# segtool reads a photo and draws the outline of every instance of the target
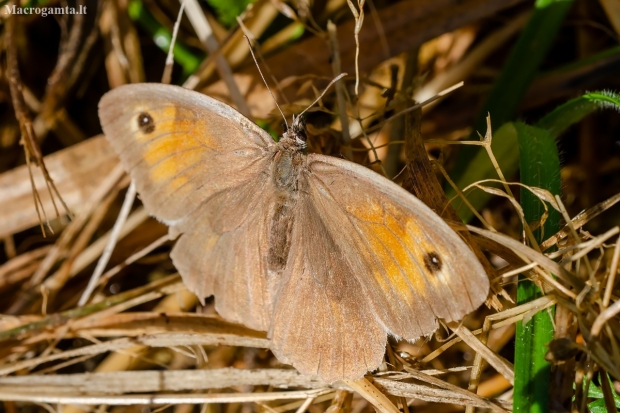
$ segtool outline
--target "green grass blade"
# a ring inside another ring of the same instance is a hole
[[[574,123],[578,122],[586,116],[599,109],[611,109],[620,110],[620,95],[609,91],[598,91],[584,94],[583,96],[573,99],[560,106],[540,120],[535,126],[546,130],[556,138],[565,130]]]
[[[550,314],[545,310],[533,316],[527,323],[517,322],[515,342],[515,379],[513,408],[514,412],[547,412],[550,379],[550,364],[545,360],[546,346],[553,338],[553,324]],[[546,130],[521,123],[515,122],[514,127],[517,132],[520,157],[521,182],[525,185],[547,189],[555,196],[561,193],[560,169],[559,156],[554,136]],[[521,191],[521,203],[526,221],[530,223],[540,221],[546,211],[539,198],[524,187]],[[557,232],[560,226],[560,213],[549,206],[549,214],[543,226],[533,232],[539,244],[548,236]],[[532,282],[522,279],[519,283],[517,293],[517,303],[522,304],[539,297],[542,293]]]
[[[537,0],[532,15],[514,47],[504,66],[503,70],[478,117],[474,128],[483,135],[486,128],[486,115],[490,114],[493,125],[502,125],[513,118],[520,102],[539,69],[541,63],[548,53],[554,39],[568,11],[573,4],[573,0]],[[494,176],[491,169],[486,169],[471,160],[475,157],[476,148],[470,147],[463,147],[456,165],[451,174],[459,188],[463,188],[473,182]],[[499,145],[514,145],[505,150],[498,148],[501,152],[506,154],[508,158],[495,157],[507,177],[516,173],[518,167],[516,142],[506,142]],[[482,207],[488,200],[491,195],[480,193],[475,193],[470,200],[476,208]],[[466,181],[462,176],[470,170],[476,172],[473,181]],[[461,209],[461,218],[465,221],[469,221],[472,216],[470,211]],[[454,191],[447,187],[447,192],[449,199],[455,195]]]

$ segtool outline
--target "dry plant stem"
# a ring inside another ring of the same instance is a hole
[[[556,365],[552,371],[551,376],[550,400],[553,400],[560,405],[569,406],[572,397],[574,393],[573,388],[575,380],[575,358],[571,358],[563,363]],[[577,325],[575,315],[566,307],[560,305],[555,307],[555,318],[554,322],[555,326],[554,339],[567,338],[574,342],[577,334]]]
[[[469,330],[460,324],[453,322],[447,325],[466,343],[492,366],[514,386],[514,373],[513,368],[508,361],[507,361],[500,356],[496,354],[485,345]]]
[[[0,280],[8,276],[9,274],[27,266],[35,261],[38,265],[38,261],[48,253],[53,246],[45,246],[24,253],[11,259],[2,265],[0,267]]]
[[[344,86],[342,82],[336,83],[336,92],[339,116],[342,131],[341,144],[345,146],[344,151],[345,158],[352,159],[352,154],[346,147],[349,143],[351,139],[349,129],[349,122],[344,92]],[[340,56],[336,25],[332,22],[328,20],[327,27],[328,36],[332,60],[332,65],[333,75],[335,76],[342,73],[340,61]]]
[[[103,2],[103,9],[99,24],[104,42],[104,46],[106,55],[105,60],[106,71],[109,85],[113,88],[128,83],[135,83],[144,82],[145,77],[138,36],[134,27],[126,10],[119,10],[120,3],[113,1],[108,2]]]
[[[504,407],[499,405],[498,401],[491,401],[454,386],[456,389],[451,388],[450,390],[446,389],[449,384],[444,382],[438,388],[429,386],[409,383],[405,383],[381,378],[374,378],[375,383],[380,386],[387,392],[393,395],[404,397],[417,399],[430,402],[453,404],[463,406],[474,406],[489,409],[496,412],[503,413],[507,412]],[[506,407],[510,408],[510,404],[506,404]]]
[[[402,150],[402,145],[405,141],[402,139],[405,134],[405,119],[398,118],[392,124],[389,136],[390,140],[386,156],[383,163],[385,168],[387,177],[393,179],[397,175],[400,162],[400,158]],[[414,80],[418,71],[418,66],[419,50],[413,50],[405,54],[405,66],[400,89],[404,96],[409,97],[411,96]],[[408,99],[401,99],[396,102],[395,108],[399,111],[406,109],[405,105],[409,104]],[[372,11],[374,8],[371,1],[369,2]],[[392,88],[395,90],[397,86],[395,83]],[[379,145],[374,148],[378,149]]]
[[[523,2],[525,0],[443,0],[439,2],[432,0],[404,0],[378,10],[379,17],[383,23],[386,36],[391,39],[390,50],[393,56],[409,51],[438,36],[474,22],[497,11]],[[313,37],[295,44],[293,54],[290,47],[266,59],[276,78],[283,79],[300,76],[307,73],[310,64],[316,76],[326,77],[333,73],[331,66],[331,51],[324,46],[325,37]],[[355,47],[353,33],[355,22],[353,18],[339,25],[339,36],[342,65],[344,70],[353,74]],[[380,40],[373,24],[365,24],[360,33],[360,43],[366,51],[381,50]],[[383,60],[383,53],[360,53],[359,66],[361,73],[368,72]],[[262,104],[264,90],[256,88],[246,96],[251,104]],[[255,76],[253,65],[240,70],[236,77]],[[293,87],[288,89],[284,88],[290,99],[294,100],[298,88]],[[223,81],[212,87],[221,91]],[[337,3],[328,2],[328,9]],[[246,23],[255,34],[257,33],[250,24]],[[271,109],[265,106],[265,114]]]
[[[232,71],[226,59],[219,51],[219,45],[205,16],[204,15],[200,6],[196,0],[184,0],[187,10],[187,15],[198,37],[207,50],[211,54],[217,54],[215,61],[220,76],[227,86],[231,98],[239,112],[251,119],[251,113],[248,105],[240,91],[233,76]]]
[[[535,262],[539,264],[540,268],[536,268],[539,274],[543,276],[545,281],[569,297],[576,298],[575,292],[568,289],[553,278],[550,274],[553,274],[575,288],[580,292],[585,286],[584,282],[573,274],[569,272],[557,263],[545,256],[520,243],[505,235],[478,228],[467,224],[467,228],[472,232],[482,235],[511,249],[526,263]],[[542,270],[547,270],[549,274]]]
[[[556,199],[562,215],[565,220],[566,221],[572,235],[576,242],[580,242],[581,240],[575,229],[572,225],[572,222],[562,202],[560,197],[556,194]],[[597,285],[597,281],[594,277],[594,273],[589,260],[585,259],[583,261],[589,276],[590,280],[590,285],[585,288],[588,288]],[[616,231],[618,228],[616,226]]]
[[[334,389],[326,388],[326,384],[313,377],[301,375],[293,370],[268,369],[254,370],[243,370],[231,368],[211,369],[213,370],[147,371],[115,372],[74,374],[59,376],[51,376],[35,375],[30,382],[26,376],[19,376],[0,378],[0,382],[3,390],[23,394],[32,394],[32,388],[36,388],[39,394],[48,394],[54,396],[70,396],[78,393],[86,398],[90,393],[97,397],[103,391],[109,395],[121,397],[126,393],[197,391],[247,385],[266,385],[277,388],[284,387],[303,387],[313,389],[319,394],[309,393],[304,399],[316,397],[315,402],[332,399],[340,394],[345,398],[340,403],[346,404],[349,397],[344,390],[350,389],[338,383],[333,386],[339,389],[334,396]],[[414,370],[411,374],[406,374],[401,378],[415,378],[431,385],[417,385],[395,381],[397,378],[377,378],[373,379],[382,387],[397,395],[412,397],[420,396],[423,400],[430,400],[483,407],[499,412],[505,411],[494,403],[458,387]],[[269,411],[278,412],[297,409],[304,404],[305,400],[276,407],[272,407]]]
[[[17,253],[16,252],[15,243],[13,237],[10,235],[6,235],[8,236],[3,237],[2,241],[4,245],[4,247],[5,253],[8,259],[10,260],[16,257]]]
[[[509,186],[498,163],[492,150],[492,133],[491,118],[488,114],[486,119],[487,127],[485,136],[483,140],[485,149],[503,185],[506,192],[512,200],[516,199]],[[541,251],[537,241],[531,229],[526,222],[523,227],[525,234],[531,245],[537,252]]]
[[[136,196],[136,190],[135,183],[132,181],[127,191],[124,202],[120,211],[102,255],[99,260],[86,288],[78,302],[78,306],[83,306],[88,300],[96,287],[101,276],[110,258],[119,237],[120,232],[126,221]]]
[[[405,368],[409,376],[413,378],[452,392],[458,397],[468,398],[479,402],[485,407],[489,408],[494,411],[503,412],[504,410],[471,392],[449,383],[414,369],[409,368]]]
[[[355,92],[356,96],[359,96],[359,56],[360,48],[359,35],[364,21],[365,13],[363,8],[366,0],[358,0],[357,5],[359,12],[351,0],[347,0],[347,2],[355,20],[354,33],[355,42],[356,46],[355,51],[355,67],[356,75]]]
[[[83,31],[84,30],[85,14],[76,14],[72,15],[72,24],[68,34],[63,29],[63,36],[61,36],[61,42],[59,56],[52,74],[49,76],[45,95],[42,101],[42,110],[40,115],[45,123],[51,125],[53,124],[56,110],[63,105],[66,96],[71,86],[68,81],[77,59]],[[68,15],[63,15],[64,23],[61,27],[65,29],[69,19]],[[84,6],[84,0],[77,0],[77,6]]]
[[[63,263],[58,271],[52,276],[45,280],[41,287],[49,294],[49,303],[53,302],[57,294],[64,286],[71,276],[71,270],[77,258],[84,250],[95,233],[99,228],[116,196],[116,193],[111,193],[104,199],[91,216],[89,221],[78,235],[69,252],[67,258]]]
[[[92,396],[70,395],[63,396],[49,395],[42,395],[35,393],[27,393],[19,394],[0,391],[0,399],[7,401],[20,401],[46,403],[89,405],[154,405],[171,404],[175,405],[182,404],[223,403],[238,403],[262,401],[282,400],[314,397],[333,390],[315,390],[283,392],[220,394],[169,394],[147,395],[101,396]]]
[[[620,201],[620,194],[616,194],[608,199],[582,212],[571,220],[566,222],[572,223],[570,225],[567,223],[564,228],[556,234],[541,244],[541,250],[545,250],[556,244],[561,240],[565,238],[570,234],[572,230],[576,230],[581,228],[588,222]]]
[[[248,50],[241,36],[241,32],[237,27],[228,32],[225,38],[221,39],[219,51],[215,54],[210,54],[201,64],[198,70],[187,79],[183,86],[192,89],[201,88],[205,82],[210,79],[215,69],[214,66],[215,57],[220,54],[225,55],[231,66],[236,67],[244,63]],[[278,14],[278,8],[274,1],[268,2],[265,0],[256,2],[249,7],[237,18],[243,22],[247,29],[258,36],[262,35],[271,24]],[[252,39],[256,38],[253,34],[249,36]],[[290,35],[285,40],[290,40]],[[268,67],[265,63],[262,67]]]
[[[380,391],[366,378],[364,378],[357,380],[342,380],[346,385],[358,393],[368,401],[381,413],[399,413],[398,408]]]
[[[384,29],[380,17],[374,4],[374,0],[369,0],[368,2],[372,18],[378,34],[384,54],[384,58],[385,60],[389,59],[392,55],[390,52],[389,44],[388,44]]]
[[[439,169],[443,176],[449,184],[455,191],[457,195],[480,221],[484,227],[491,231],[497,232],[484,218],[476,209],[467,198],[461,189],[457,187],[457,186],[443,167],[442,165],[437,162],[433,162],[433,165]],[[448,208],[451,204],[452,200],[449,200],[445,207]],[[444,212],[442,209],[441,216]]]
[[[395,114],[388,119],[372,127],[367,129],[361,133],[353,137],[352,139],[357,139],[363,134],[368,134],[376,131],[382,128],[385,124],[411,112],[415,111],[440,99],[447,95],[453,91],[463,86],[465,82],[460,82],[440,92],[436,95],[423,102],[415,104],[412,106]],[[448,141],[438,141],[444,143],[450,142]],[[429,142],[433,142],[430,139]]]
[[[469,392],[476,393],[480,381],[480,377],[482,373],[483,361],[482,355],[477,351],[474,358],[473,367],[471,373],[468,388]],[[483,326],[483,330],[479,337],[480,341],[483,345],[487,345],[488,333],[490,329],[490,322],[487,317]],[[475,409],[471,406],[466,407],[466,413],[473,413]]]
[[[56,243],[49,252],[32,278],[29,283],[29,287],[31,288],[41,283],[49,271],[56,262],[65,252],[69,244],[86,223],[93,212],[102,200],[117,184],[124,174],[122,166],[120,164],[115,167],[83,206],[80,211],[74,219],[65,229]]]
[[[614,253],[612,259],[609,273],[603,299],[603,307],[606,308],[610,305],[609,304],[618,269],[618,265],[620,260],[620,238],[616,240],[616,244],[614,248]]]
[[[382,364],[379,371],[381,373],[383,373],[383,368],[385,365],[386,371],[392,370],[400,370],[400,366],[398,364],[401,359],[397,359],[394,353],[391,342],[386,347],[386,359],[387,363]],[[397,403],[396,404],[399,409],[403,413],[409,413],[409,411],[406,399],[402,397],[397,397],[396,399]]]
[[[353,393],[343,390],[337,390],[332,401],[330,406],[324,413],[340,413],[338,412],[347,413],[351,413],[351,404],[353,397]]]
[[[166,84],[170,84],[173,66],[174,64],[174,58],[173,53],[182,17],[185,6],[185,1],[181,0],[181,5],[179,10],[178,15],[173,28],[172,36],[166,60],[164,71],[162,75],[162,79],[161,83]]]
[[[47,291],[56,291],[62,287],[66,281],[81,271],[101,255],[110,236],[110,231],[98,239],[77,256],[73,260],[68,267],[61,268],[44,281],[44,285]],[[143,209],[139,209],[130,216],[125,225],[121,228],[120,238],[125,236],[148,218],[148,213]],[[27,294],[19,298],[6,313],[11,314],[20,314],[24,308],[28,307],[38,295],[41,291],[34,289]]]
[[[97,40],[99,36],[99,28],[98,23],[104,8],[105,2],[97,2],[96,13],[93,26],[82,46],[73,66],[68,81],[68,86],[74,86],[87,60],[89,53]]]
[[[122,263],[117,265],[102,275],[99,280],[98,286],[102,286],[106,284],[108,280],[118,273],[124,268],[142,258],[157,248],[170,240],[168,234],[166,234],[150,244],[146,247],[132,255],[128,258]]]
[[[31,118],[24,100],[22,92],[22,83],[18,65],[16,45],[17,16],[11,16],[7,21],[6,34],[5,39],[7,50],[7,77],[10,89],[11,97],[15,114],[20,126],[21,138],[21,143],[24,147],[25,155],[28,167],[35,207],[39,220],[41,231],[45,237],[45,231],[41,214],[42,211],[49,230],[53,232],[50,226],[38,193],[35,188],[32,176],[32,171],[29,157],[34,156],[35,164],[40,161],[40,166],[45,170],[41,152],[35,137]],[[17,6],[18,2],[13,0],[10,6]]]
[[[580,251],[562,261],[563,264],[569,262],[573,262],[579,260],[583,258],[593,250],[601,247],[603,243],[612,237],[620,232],[620,227],[613,227],[613,228],[598,236],[590,241],[584,242],[579,245]]]
[[[20,370],[33,368],[44,363],[88,355],[94,356],[108,352],[117,352],[140,345],[160,348],[178,346],[214,346],[218,345],[239,346],[262,348],[268,348],[270,342],[265,338],[248,336],[226,335],[220,332],[210,334],[204,332],[200,334],[174,333],[167,333],[151,335],[145,335],[133,338],[122,338],[111,340],[96,344],[32,359],[17,362],[0,367],[0,375],[7,375]],[[182,283],[171,286],[177,289],[182,288]]]
[[[608,321],[617,315],[620,311],[620,300],[618,300],[601,312],[597,317],[592,325],[591,331],[590,333],[592,337],[596,337],[600,334],[601,330]]]
[[[535,300],[514,308],[505,310],[487,317],[490,322],[494,322],[490,325],[490,329],[495,329],[503,327],[507,325],[513,324],[520,320],[522,320],[527,313],[533,312],[537,312],[550,307],[556,304],[556,301],[549,296],[545,296]],[[460,336],[449,341],[436,350],[424,357],[421,361],[423,363],[428,363],[439,356],[442,353],[455,344],[462,341]],[[471,332],[475,335],[483,333],[485,329],[481,329]]]

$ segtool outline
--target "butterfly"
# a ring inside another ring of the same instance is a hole
[[[264,130],[226,104],[202,94],[175,86],[159,84],[135,84],[118,87],[104,95],[99,104],[99,115],[105,135],[135,183],[147,211],[168,226],[171,237],[179,237],[170,255],[188,289],[202,300],[214,294],[216,311],[225,319],[268,333],[273,353],[281,362],[290,364],[302,373],[317,375],[328,383],[343,379],[357,379],[381,365],[388,335],[412,341],[437,330],[438,320],[457,321],[486,301],[490,283],[479,261],[465,243],[437,214],[403,188],[365,167],[343,159],[307,152],[304,120],[298,116],[277,142]]]

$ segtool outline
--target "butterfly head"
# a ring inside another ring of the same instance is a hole
[[[307,146],[306,142],[307,138],[306,131],[306,127],[304,119],[302,116],[297,116],[293,115],[293,121],[290,127],[283,133],[282,141],[286,141],[287,143],[296,147],[300,150],[305,150]]]

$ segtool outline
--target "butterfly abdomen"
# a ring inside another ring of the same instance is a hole
[[[271,219],[269,227],[269,245],[267,261],[268,272],[272,274],[281,274],[286,265],[290,250],[293,216],[293,211],[294,205],[288,200],[282,198],[280,203],[276,204]]]

